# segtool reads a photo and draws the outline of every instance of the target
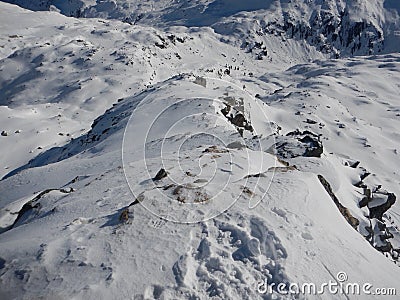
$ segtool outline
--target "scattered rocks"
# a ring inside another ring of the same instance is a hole
[[[129,222],[129,209],[127,208],[125,208],[121,213],[119,217],[119,219],[122,223],[126,223]]]
[[[168,176],[168,173],[164,170],[166,169],[161,168],[153,179],[153,181],[158,181]]]
[[[232,117],[233,116],[227,117],[230,122],[234,125],[240,128],[242,128],[251,132],[253,132],[253,128],[252,126],[246,119],[242,113],[239,113]]]
[[[245,117],[244,106],[244,100],[241,96],[238,100],[237,98],[231,96],[227,96],[223,98],[225,107],[221,108],[221,113],[234,125],[241,136],[243,136],[244,129],[252,133],[255,132],[253,128],[250,121]]]
[[[306,136],[300,139],[299,141],[307,145],[306,150],[304,154],[304,156],[309,157],[321,157],[321,156],[323,152],[323,148],[322,144],[319,140],[308,135],[306,135]]]
[[[256,174],[250,174],[245,176],[244,178],[256,178],[263,177],[267,177],[266,174],[262,173],[258,173]]]
[[[246,186],[242,186],[243,193],[244,193],[249,196],[252,197],[254,196],[254,192],[247,187]]]
[[[393,249],[392,243],[390,241],[391,238],[393,238],[393,234],[389,230],[385,223],[380,221],[376,219],[370,219],[370,226],[365,228],[369,234],[365,238],[369,241],[371,245],[379,251],[383,253],[389,253],[395,261],[398,259],[398,252],[400,249]]]
[[[297,131],[290,132],[285,136],[279,136],[275,138],[279,141],[275,145],[278,157],[281,159],[289,158],[293,158],[301,156],[308,157],[321,157],[323,150],[323,146],[319,136],[309,131],[300,132],[299,130],[295,130]]]
[[[363,228],[359,228],[361,233],[369,242],[374,248],[381,252],[391,256],[393,261],[397,262],[399,258],[400,248],[398,249],[394,247],[399,242],[394,237],[398,231],[396,224],[390,220],[390,215],[386,214],[396,201],[396,194],[383,190],[381,185],[367,184],[364,180],[372,174],[364,168],[359,166],[361,162],[357,161],[351,160],[345,163],[346,166],[360,170],[360,181],[353,184],[356,188],[362,189],[363,198],[358,202],[359,208],[367,208],[369,213],[366,217]]]
[[[381,221],[382,221],[383,214],[387,211],[393,206],[396,201],[396,197],[395,194],[386,192],[387,191],[383,191],[381,192],[373,193],[371,200],[370,202],[369,200],[368,206],[370,213],[370,218],[375,218]],[[374,200],[374,198],[378,198],[379,197],[383,197],[385,202],[381,204],[376,206],[373,206]]]
[[[226,149],[218,148],[218,147],[214,145],[215,146],[211,146],[207,148],[202,152],[204,153],[225,153],[230,152]]]
[[[121,223],[127,224],[131,224],[131,223],[134,218],[134,213],[133,206],[138,204],[143,201],[145,197],[143,193],[141,193],[133,202],[126,207],[122,209],[122,210],[118,218]]]
[[[298,170],[296,166],[294,165],[292,166],[276,167],[272,167],[268,168],[267,172],[280,172],[282,173],[290,171]]]
[[[307,118],[305,122],[305,123],[309,124],[313,124],[311,125],[316,124],[318,123],[318,122],[314,120],[310,119]]]
[[[357,161],[349,165],[351,168],[357,168],[359,166],[360,162],[361,161]]]
[[[207,194],[207,192],[202,188],[189,183],[181,185],[179,185],[174,188],[171,195],[175,196],[177,201],[183,203],[203,203],[209,201],[211,197]]]

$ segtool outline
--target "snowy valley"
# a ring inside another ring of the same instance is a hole
[[[345,283],[371,284],[369,298],[378,300],[380,287],[386,290],[385,299],[398,299],[388,292],[400,292],[400,205],[400,159],[400,4],[395,0],[255,0],[246,2],[233,0],[166,1],[33,1],[17,0],[0,2],[0,148],[0,299],[367,299],[366,291],[356,293],[346,289]],[[341,287],[335,292],[313,293],[290,289],[291,284],[313,283],[318,288],[331,281]]]

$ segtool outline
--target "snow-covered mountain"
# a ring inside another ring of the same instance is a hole
[[[217,32],[229,35],[241,35],[240,42],[250,51],[255,50],[260,60],[266,55],[265,40],[264,36],[272,35],[279,36],[283,39],[291,39],[304,40],[310,45],[315,47],[320,51],[337,57],[345,55],[367,55],[399,51],[400,39],[400,25],[399,20],[400,4],[395,0],[266,0],[238,1],[216,0],[184,1],[176,0],[168,1],[108,0],[101,1],[81,0],[60,1],[56,0],[42,1],[11,0],[6,2],[14,3],[26,8],[36,10],[56,10],[67,16],[84,17],[96,17],[121,20],[133,24],[149,24],[161,27],[177,25],[190,26],[211,26]]]
[[[294,1],[106,1],[9,1],[37,12],[0,2],[0,148],[2,155],[0,190],[0,299],[365,299],[366,292],[352,293],[346,289],[345,283],[370,284],[371,299],[379,298],[377,288],[399,289],[400,211],[397,198],[400,193],[399,133],[400,105],[399,3],[393,0],[355,1],[336,0]],[[317,287],[330,282],[343,284],[336,293],[290,293],[290,284],[314,283]]]

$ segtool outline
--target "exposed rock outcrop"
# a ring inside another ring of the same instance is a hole
[[[338,208],[340,212],[351,226],[355,229],[357,230],[359,224],[360,224],[359,220],[352,215],[350,211],[346,207],[341,204],[336,196],[333,192],[331,187],[329,183],[322,175],[318,175],[318,178],[321,183],[327,192]]]
[[[41,192],[35,197],[31,200],[25,203],[22,207],[18,213],[17,217],[14,221],[14,223],[10,226],[9,230],[15,227],[19,224],[21,220],[27,217],[27,215],[33,213],[34,215],[38,214],[42,206],[39,200],[44,196],[49,193],[53,191],[58,191],[65,194],[70,193],[74,191],[75,190],[71,188],[69,189],[48,189]]]
[[[153,179],[153,181],[158,181],[168,176],[168,174],[165,169],[161,168],[157,173]]]
[[[254,130],[248,117],[246,119],[244,107],[244,102],[243,98],[235,99],[237,98],[228,96],[223,98],[223,100],[225,107],[221,109],[221,113],[234,125],[241,136],[243,136],[244,130],[248,131],[252,133]]]
[[[285,136],[279,136],[275,139],[278,141],[275,146],[277,154],[280,159],[292,158],[300,156],[309,157],[321,157],[323,150],[323,146],[319,136],[309,131],[303,131],[295,130],[297,131],[290,132]]]
[[[361,209],[366,208],[368,209],[368,215],[366,215],[367,220],[363,222],[365,228],[359,228],[364,237],[367,239],[372,246],[382,253],[389,254],[393,261],[397,262],[399,258],[400,249],[392,246],[398,244],[393,239],[395,234],[398,230],[396,225],[390,220],[390,216],[386,214],[395,203],[396,201],[396,195],[385,190],[383,190],[381,185],[367,184],[366,180],[372,174],[362,167],[361,167],[359,161],[347,162],[345,165],[360,171],[360,180],[352,185],[359,189],[362,189],[362,197],[358,204]]]

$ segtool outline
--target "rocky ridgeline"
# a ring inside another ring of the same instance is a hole
[[[360,181],[354,184],[355,187],[362,190],[362,195],[363,195],[358,204],[360,208],[367,208],[368,212],[366,219],[367,223],[362,223],[359,228],[359,230],[371,244],[375,248],[383,253],[388,254],[397,263],[399,260],[400,250],[395,239],[395,235],[399,229],[387,213],[396,201],[396,195],[385,190],[379,185],[369,184],[365,182],[366,178],[371,175],[367,170],[359,166],[360,162],[356,162],[348,165],[353,168],[358,168],[361,172],[360,177]]]
[[[236,10],[222,1],[199,1],[195,4],[183,1],[149,1],[145,3],[132,0],[118,1],[106,0],[94,3],[88,0],[46,1],[8,0],[8,2],[33,10],[55,10],[67,16],[78,17],[96,17],[117,19],[130,24],[147,24],[163,26],[167,25],[210,26],[218,33],[233,35],[242,32],[237,41],[247,51],[253,53],[255,58],[261,60],[268,56],[268,49],[263,41],[263,36],[273,35],[280,37],[284,40],[289,39],[304,41],[318,50],[337,58],[343,56],[380,54],[384,49],[386,36],[390,31],[385,28],[390,28],[395,31],[397,27],[396,20],[379,19],[378,13],[384,16],[391,14],[377,3],[349,1],[334,1],[330,0],[318,1],[276,1],[277,9],[267,3],[258,7],[267,9],[267,13],[257,13],[251,3],[241,6]],[[186,21],[182,19],[186,9],[194,14]],[[359,17],[358,12],[362,9],[366,10],[363,17]],[[245,12],[253,12],[243,17],[241,13],[241,9]],[[159,47],[165,47],[162,42]],[[214,9],[218,6],[218,12]],[[368,7],[363,9],[364,4]],[[228,17],[225,21],[223,17]]]
[[[307,41],[310,45],[315,46],[319,51],[329,54],[337,58],[348,55],[368,55],[380,53],[384,47],[384,34],[381,28],[376,27],[372,22],[367,20],[353,21],[348,10],[346,8],[337,15],[329,11],[314,11],[307,23],[301,20],[299,21],[288,12],[283,14],[283,22],[278,22],[274,21],[265,23],[258,32],[268,34],[280,35],[288,38]]]
[[[331,185],[323,175],[318,175],[318,179],[345,219],[350,225],[366,238],[373,247],[392,259],[396,263],[398,263],[400,254],[399,242],[395,236],[399,230],[398,226],[393,222],[387,213],[396,201],[396,195],[385,190],[379,185],[368,184],[363,181],[371,175],[367,170],[359,166],[360,162],[346,162],[346,166],[360,170],[360,181],[354,184],[357,189],[363,191],[359,194],[363,195],[358,204],[360,209],[368,208],[364,219],[358,219],[352,214],[348,208],[343,205],[333,191]],[[289,160],[296,157],[311,157],[320,158],[324,149],[321,141],[320,136],[308,131],[295,130],[286,134],[285,136],[280,135],[276,136],[276,141],[275,148],[276,154],[281,161]]]

